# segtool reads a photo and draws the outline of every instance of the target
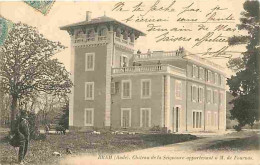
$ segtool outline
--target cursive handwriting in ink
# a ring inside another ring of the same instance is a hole
[[[130,22],[132,22],[133,21],[137,23],[144,23],[159,22],[168,22],[169,20],[165,18],[154,18],[153,16],[149,17],[145,17],[141,15],[139,16],[137,16],[133,15],[121,21],[127,22],[125,23]]]
[[[158,39],[156,41],[157,43],[162,41],[165,42],[174,42],[179,41],[177,42],[184,41],[186,42],[191,40],[191,38],[187,37],[189,38],[185,37],[181,37],[169,36],[169,32],[166,32],[154,38]]]
[[[232,53],[238,53],[236,52],[228,51],[226,50],[230,47],[229,46],[225,46],[220,49],[216,51],[212,51],[212,48],[208,48],[207,52],[203,53],[202,52],[202,57],[205,58],[216,58],[214,59],[219,58],[228,58],[228,59],[232,58]]]
[[[133,7],[132,13],[133,12],[140,12],[144,11],[143,8],[144,7],[145,7],[143,4],[143,2],[140,2],[140,3]]]
[[[183,10],[179,13],[176,15],[178,16],[186,12],[200,12],[202,11],[198,8],[193,9],[195,8],[191,8],[194,4],[194,2],[191,3],[191,4],[185,7],[183,7]]]
[[[220,17],[216,18],[217,12],[214,12],[210,15],[209,16],[207,19],[204,23],[206,23],[211,21],[212,22],[227,21],[234,21],[235,20],[233,16],[233,14],[228,15],[230,16],[224,17]]]
[[[229,46],[225,46],[223,47],[222,47],[218,50],[213,50],[213,48],[207,48],[209,49],[205,52],[201,53],[188,54],[188,55],[186,54],[181,57],[183,58],[188,56],[199,55],[203,59],[210,59],[208,58],[215,59],[228,59],[232,58],[234,54],[240,54],[244,52],[232,51],[226,50],[230,47]]]
[[[176,9],[172,8],[173,6],[176,2],[176,0],[173,0],[169,6],[165,7],[161,6],[162,7],[158,7],[158,5],[160,2],[160,0],[157,0],[150,8],[147,12],[142,15],[143,16],[147,15],[148,13],[156,11],[169,12],[174,12],[175,10]]]
[[[213,37],[213,35],[216,33],[212,32],[208,32],[206,35],[201,38],[196,38],[195,41],[196,42],[192,47],[192,48],[200,45],[205,42],[228,42],[228,38],[224,36],[223,37],[221,32],[217,37]]]
[[[210,15],[215,11],[221,11],[229,9],[227,8],[221,8],[217,5],[216,7],[212,8],[210,12],[206,14],[206,18],[207,17]]]
[[[177,32],[178,30],[178,32],[187,31],[192,31],[191,29],[187,28],[184,27],[184,26],[181,28],[174,27],[167,29],[169,28],[163,27],[160,25],[156,25],[152,23],[150,24],[148,24],[147,27],[148,28],[147,31],[150,32],[156,31],[157,32],[169,31],[173,31]]]
[[[120,11],[124,12],[125,11],[130,11],[123,8],[125,6],[125,2],[118,2],[118,4],[117,2],[112,10],[113,11]]]

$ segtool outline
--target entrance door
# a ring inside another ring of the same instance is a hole
[[[179,107],[175,107],[177,108],[173,109],[173,114],[172,112],[173,116],[172,118],[173,120],[173,131],[175,132],[179,132],[180,124],[180,108]]]
[[[175,122],[176,120],[175,126],[177,127],[175,128],[177,133],[179,130],[179,117],[180,113],[179,115],[180,111],[179,107],[176,107],[176,116],[175,114],[176,117]]]

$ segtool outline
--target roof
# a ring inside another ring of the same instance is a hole
[[[69,30],[71,28],[82,26],[91,25],[105,23],[113,23],[122,25],[134,30],[139,33],[140,33],[141,36],[145,36],[146,34],[141,31],[127,25],[119,21],[116,21],[118,20],[105,16],[101,16],[103,17],[99,17],[89,20],[91,21],[84,21],[76,23],[71,24],[64,26],[60,27],[61,30]]]

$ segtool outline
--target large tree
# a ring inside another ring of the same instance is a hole
[[[17,105],[19,100],[27,100],[24,98],[33,97],[38,92],[45,92],[49,94],[58,95],[65,95],[70,92],[70,90],[72,83],[69,78],[69,74],[66,70],[62,63],[60,63],[57,59],[53,58],[54,54],[66,48],[58,42],[54,42],[47,39],[41,34],[40,35],[36,28],[21,23],[17,23],[10,32],[3,45],[1,49],[0,69],[1,85],[0,89],[5,93],[9,94],[11,98],[11,121],[14,121],[17,113]]]
[[[242,12],[240,22],[241,22],[238,26],[239,30],[247,31],[247,34],[238,36],[234,36],[229,39],[229,45],[233,46],[242,44],[246,44],[246,50],[240,57],[229,60],[228,67],[237,73],[227,80],[227,84],[229,85],[231,93],[235,98],[231,102],[234,106],[231,112],[231,119],[237,119],[239,123],[238,126],[240,128],[248,124],[252,127],[256,121],[259,121],[259,75],[259,64],[260,60],[259,53],[259,1],[246,1],[243,5],[245,11]]]

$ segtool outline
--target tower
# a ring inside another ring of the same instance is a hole
[[[132,61],[135,40],[140,36],[146,35],[145,34],[114,19],[104,16],[93,19],[91,19],[91,12],[87,12],[85,21],[61,27],[60,29],[68,32],[71,38],[71,78],[74,85],[72,89],[72,93],[70,99],[70,110],[69,123],[70,127],[84,127],[91,128],[95,127],[99,128],[111,126],[110,118],[111,116],[111,70],[112,68],[128,66]]]

